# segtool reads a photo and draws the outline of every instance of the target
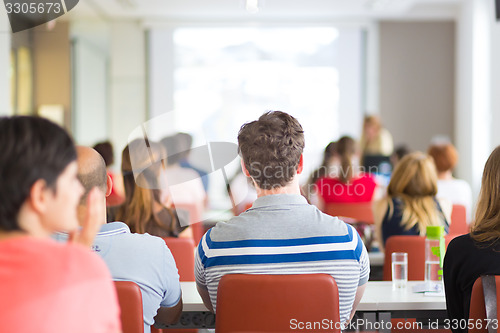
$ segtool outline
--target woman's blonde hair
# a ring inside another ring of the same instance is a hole
[[[415,152],[407,155],[398,163],[392,175],[388,188],[388,201],[390,209],[389,217],[393,214],[393,208],[392,198],[398,198],[402,200],[404,205],[401,224],[407,231],[417,225],[421,235],[425,234],[427,226],[436,225],[442,225],[438,212],[434,198],[437,192],[437,172],[433,161],[431,157],[421,152]]]
[[[125,201],[119,208],[116,215],[117,220],[125,222],[134,233],[146,233],[146,225],[149,221],[153,221],[157,226],[169,232],[173,231],[176,220],[174,213],[164,206],[172,218],[172,222],[170,226],[166,226],[159,218],[155,210],[155,203],[161,205],[160,192],[161,187],[160,176],[166,157],[166,153],[162,145],[158,143],[137,139],[128,144],[122,152],[122,161],[121,168],[123,176],[125,195]]]
[[[481,188],[477,205],[475,219],[475,223],[472,228],[471,236],[473,240],[484,243],[497,241],[500,237],[500,146],[498,146],[490,155],[485,165],[482,178]]]

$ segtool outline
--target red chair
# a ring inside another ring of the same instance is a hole
[[[122,325],[122,333],[144,333],[144,326],[143,311],[142,296],[140,288],[136,283],[129,281],[114,281],[116,289],[121,312],[120,316]]]
[[[473,323],[477,323],[479,320],[483,320],[487,318],[485,307],[485,295],[483,291],[483,277],[479,277],[475,282],[472,289],[470,305],[469,318]],[[496,305],[500,295],[500,276],[488,276],[494,279],[493,287],[494,285],[497,292],[492,294]],[[482,321],[482,327],[478,329],[479,325],[472,325],[475,326],[467,331],[470,333],[488,333],[488,331],[485,327],[487,322]],[[500,307],[497,305],[496,318],[500,318]]]
[[[222,277],[219,283],[217,294],[216,333],[237,332],[287,332],[291,330],[291,319],[295,319],[299,322],[322,322],[325,318],[335,323],[340,323],[338,290],[335,280],[330,275],[320,274],[286,275],[230,274]],[[340,332],[339,324],[332,324],[332,329],[320,330],[324,332]]]
[[[372,209],[372,202],[365,202],[361,203],[326,203],[325,205],[324,212],[329,215],[334,216],[347,217],[356,220],[356,222],[362,222],[368,224],[373,224],[374,222],[373,214]]]
[[[385,246],[385,254],[383,272],[383,280],[388,281],[392,281],[391,262],[391,254],[394,252],[404,252],[408,253],[408,280],[424,280],[425,274],[425,237],[417,236],[400,235],[398,236],[392,236],[387,239]]]
[[[449,230],[449,234],[459,235],[468,234],[470,230],[467,223],[466,214],[466,210],[465,206],[461,205],[453,205]]]
[[[175,208],[185,210],[189,212],[189,225],[191,226],[193,234],[194,244],[196,245],[199,243],[205,232],[202,220],[202,208],[198,205],[194,203],[179,203],[175,202]]]
[[[180,281],[195,281],[194,270],[194,251],[195,249],[193,240],[189,238],[185,238],[165,237],[164,240],[166,244],[170,250],[175,260],[178,270],[180,278]]]

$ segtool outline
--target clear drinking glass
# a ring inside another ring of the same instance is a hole
[[[404,252],[393,252],[392,255],[392,275],[393,289],[406,288],[408,279],[408,254]]]

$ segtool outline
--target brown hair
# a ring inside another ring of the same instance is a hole
[[[450,142],[445,144],[435,144],[430,146],[428,150],[428,154],[433,157],[436,167],[438,172],[444,172],[449,170],[453,170],[458,160],[458,154],[454,146]]]
[[[256,121],[244,124],[240,129],[238,136],[238,150],[242,157],[245,166],[251,176],[259,187],[266,190],[278,187],[282,187],[289,183],[295,174],[305,145],[303,129],[299,122],[289,114],[279,111],[270,111],[265,113]]]
[[[472,228],[471,237],[478,242],[496,242],[500,237],[500,146],[497,146],[489,157],[485,165],[482,179],[481,188],[477,205],[475,219],[476,221]]]
[[[117,220],[125,222],[134,233],[146,233],[146,224],[151,221],[158,227],[170,233],[173,231],[176,220],[174,213],[169,209],[161,204],[160,195],[160,184],[159,180],[164,158],[166,154],[163,148],[160,144],[154,142],[137,139],[129,143],[123,151],[121,168],[123,176],[125,195],[125,201],[118,209],[116,216]],[[163,206],[171,216],[171,225],[167,226],[160,220],[157,213],[155,213],[155,204]]]
[[[339,180],[344,183],[348,183],[352,179],[354,172],[352,164],[352,158],[356,151],[356,142],[352,138],[347,136],[344,136],[338,140],[337,145],[337,151],[340,156],[341,160],[341,171],[339,176]]]
[[[390,209],[390,217],[393,212],[392,198],[400,198],[404,205],[401,223],[407,231],[417,225],[421,235],[425,234],[427,226],[436,225],[441,225],[434,197],[437,192],[437,175],[435,167],[431,157],[421,152],[415,152],[407,155],[398,163],[392,175],[388,188],[388,201]]]

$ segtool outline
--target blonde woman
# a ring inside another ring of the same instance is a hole
[[[475,221],[471,233],[453,239],[448,246],[444,262],[444,280],[448,315],[451,320],[466,321],[469,317],[469,310],[472,287],[476,279],[484,274],[500,275],[500,153],[500,145],[492,152],[485,165],[479,197],[476,208]]]
[[[374,216],[379,244],[383,246],[389,237],[395,235],[425,235],[427,226],[445,226],[446,232],[451,213],[451,203],[444,201],[439,201],[435,198],[437,191],[437,173],[432,158],[420,152],[415,152],[405,156],[399,163],[394,170],[387,192],[387,197],[374,203]]]
[[[122,170],[125,193],[125,203],[118,207],[114,216],[116,220],[125,222],[133,233],[148,233],[155,236],[164,237],[178,236],[181,230],[175,211],[163,205],[160,199],[161,189],[164,185],[161,178],[162,171],[165,168],[164,161],[166,154],[162,146],[158,143],[149,141],[147,146],[145,141],[137,139],[133,141],[124,148],[122,155]]]
[[[382,127],[379,117],[375,115],[369,115],[365,116],[363,124],[363,131],[360,143],[361,150],[363,155],[380,155],[389,156],[393,153],[393,149],[394,149],[392,136],[389,131]]]

